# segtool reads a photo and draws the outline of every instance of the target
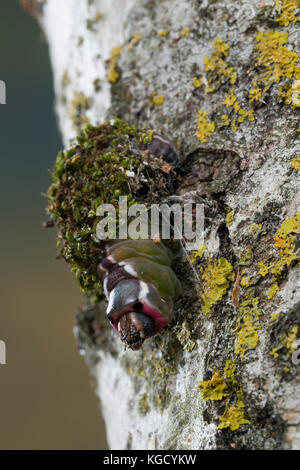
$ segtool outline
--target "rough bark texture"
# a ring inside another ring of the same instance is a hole
[[[77,316],[79,344],[87,359],[106,421],[108,440],[112,449],[279,449],[300,448],[300,411],[297,342],[300,302],[298,244],[300,199],[299,170],[299,73],[297,68],[299,47],[299,24],[294,17],[283,20],[285,2],[265,0],[231,2],[218,0],[49,0],[37,3],[39,18],[49,43],[54,75],[59,122],[66,147],[85,122],[98,123],[117,116],[141,126],[148,124],[176,141],[184,161],[179,179],[179,195],[199,194],[208,207],[209,218],[206,222],[205,250],[203,256],[194,256],[192,262],[201,279],[200,284],[186,258],[177,259],[175,269],[183,285],[184,294],[176,306],[175,320],[162,334],[148,341],[140,352],[125,350],[105,319],[105,305],[91,306],[88,300]]]

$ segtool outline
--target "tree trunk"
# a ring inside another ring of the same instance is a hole
[[[109,445],[113,449],[300,449],[300,422],[298,336],[300,297],[299,235],[300,231],[299,138],[300,70],[298,63],[299,41],[299,25],[294,2],[259,0],[232,2],[217,0],[48,0],[43,2],[36,0],[36,12],[49,44],[56,94],[56,106],[63,139],[66,147],[87,122],[97,124],[116,116],[143,127],[148,124],[177,143],[183,162],[178,174],[179,196],[197,194],[207,207],[205,241],[198,253],[176,260],[175,270],[183,286],[183,295],[176,305],[175,320],[159,335],[147,341],[140,352],[126,351],[106,320],[104,303],[93,307],[88,298],[77,314],[77,331],[80,349],[86,356],[105,419]]]

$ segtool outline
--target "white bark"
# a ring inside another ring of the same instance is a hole
[[[244,70],[253,67],[253,53],[256,31],[269,29],[267,18],[272,18],[272,28],[282,30],[274,20],[273,2],[256,0],[239,2],[182,0],[46,0],[40,20],[48,41],[53,69],[58,117],[64,142],[67,146],[78,132],[82,118],[95,125],[116,115],[141,125],[148,123],[174,140],[180,138],[182,151],[189,159],[194,151],[200,153],[191,173],[201,172],[201,160],[205,149],[224,149],[230,153],[223,165],[236,155],[239,160],[239,169],[230,176],[230,167],[226,170],[230,177],[221,192],[225,193],[224,203],[236,211],[233,224],[229,226],[229,239],[216,235],[223,215],[218,211],[206,241],[212,255],[225,256],[229,253],[236,257],[249,246],[249,227],[260,218],[272,235],[285,219],[293,217],[300,208],[299,172],[290,169],[290,162],[300,149],[295,133],[299,116],[287,106],[279,105],[272,89],[270,99],[256,111],[256,123],[244,122],[235,133],[217,129],[205,145],[195,138],[198,109],[211,110],[218,107],[224,99],[224,86],[212,94],[194,91],[193,77],[203,75],[203,59],[212,53],[212,42],[218,37],[231,46],[229,58],[241,77],[234,90],[241,101],[244,88],[250,87]],[[300,448],[300,406],[297,374],[299,368],[290,363],[277,361],[269,355],[282,328],[286,332],[299,321],[300,296],[298,264],[290,266],[277,296],[267,302],[264,293],[268,288],[260,278],[256,287],[262,298],[263,318],[257,347],[246,352],[244,359],[238,358],[237,372],[244,394],[246,412],[251,424],[241,426],[238,431],[218,430],[218,417],[225,412],[203,401],[197,384],[208,377],[206,373],[233,356],[237,310],[232,307],[230,290],[214,316],[204,317],[199,306],[197,319],[191,321],[195,344],[191,352],[181,347],[172,363],[177,367],[174,376],[165,365],[168,361],[165,345],[176,333],[184,332],[184,326],[179,324],[146,345],[142,352],[125,351],[103,320],[102,334],[92,339],[84,331],[84,309],[79,319],[81,347],[85,350],[96,385],[106,423],[109,444],[112,449],[163,449],[268,448]],[[121,74],[120,79],[112,85],[107,80],[107,62],[114,46],[123,46],[118,62]],[[275,254],[272,238],[252,245],[256,261]],[[289,47],[299,53],[298,24],[289,26]],[[162,106],[150,107],[149,101],[153,91],[165,97]],[[283,313],[274,331],[270,317],[275,311]],[[198,302],[185,299],[178,308],[180,312]],[[134,32],[143,36],[132,48],[128,47]],[[101,309],[89,308],[101,324]],[[181,29],[191,28],[188,37],[181,37]],[[147,406],[141,414],[143,398],[147,397]],[[157,35],[160,30],[169,31],[167,36]],[[192,281],[186,278],[186,291]],[[155,374],[160,366],[162,372]]]

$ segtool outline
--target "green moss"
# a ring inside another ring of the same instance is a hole
[[[97,208],[100,204],[109,203],[114,206],[118,215],[119,195],[128,196],[128,206],[138,202],[158,202],[170,192],[169,185],[172,178],[172,172],[167,175],[162,171],[163,162],[156,158],[149,164],[143,160],[143,154],[151,140],[152,132],[144,129],[140,130],[124,121],[116,119],[111,123],[107,122],[97,127],[87,126],[70,149],[59,152],[52,175],[53,182],[48,191],[49,204],[48,209],[59,229],[59,255],[69,263],[82,289],[86,292],[97,297],[101,291],[101,285],[96,273],[96,267],[104,253],[104,246],[95,239],[96,228],[99,219],[96,215]],[[129,186],[127,172],[131,174]]]

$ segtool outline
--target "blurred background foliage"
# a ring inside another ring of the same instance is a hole
[[[78,353],[73,330],[75,308],[81,304],[82,296],[73,276],[64,262],[55,260],[55,229],[43,229],[42,222],[46,219],[44,209],[47,201],[40,194],[46,191],[50,181],[49,171],[62,144],[58,133],[55,116],[52,77],[47,47],[41,31],[35,21],[22,10],[18,0],[0,0],[0,79],[5,81],[7,90],[6,105],[0,105],[1,215],[0,247],[1,251],[0,314],[0,339],[6,341],[7,353],[7,365],[0,365],[0,449],[106,449],[105,431],[97,400],[90,384],[90,379],[83,359]]]

